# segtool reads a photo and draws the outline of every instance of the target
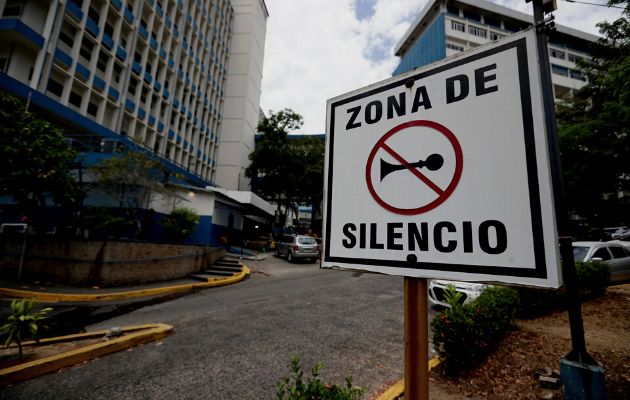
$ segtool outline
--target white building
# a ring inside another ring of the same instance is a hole
[[[233,0],[235,15],[234,27],[230,46],[227,77],[225,85],[225,110],[221,127],[216,182],[219,186],[232,190],[250,190],[249,180],[245,176],[245,170],[249,164],[249,154],[254,150],[255,140],[260,113],[261,84],[266,32],[267,9],[263,0]]]
[[[395,54],[401,58],[399,65],[394,72],[394,76],[406,72],[414,68],[429,64],[449,56],[501,38],[512,33],[531,27],[533,23],[533,16],[482,0],[433,0],[426,5],[396,46]],[[585,76],[578,70],[576,62],[580,59],[589,60],[588,45],[597,41],[599,37],[571,28],[556,24],[556,30],[550,34],[549,51],[554,92],[557,101],[567,97],[572,91],[583,87],[586,83]]]
[[[202,243],[213,242],[226,229],[240,231],[246,218],[267,218],[274,213],[268,203],[249,192],[249,183],[244,176],[249,154],[253,149],[258,119],[264,45],[268,14],[264,0],[0,0],[0,88],[26,100],[29,108],[63,128],[73,146],[83,153],[82,167],[90,166],[120,148],[142,151],[158,159],[171,171],[178,174],[197,196],[186,200],[200,214],[202,221],[190,240]],[[158,213],[169,213],[170,209],[156,206]]]
[[[238,178],[232,179],[232,169],[242,170],[248,161],[245,152],[252,148],[256,129],[267,11],[263,0],[0,0],[0,88],[29,100],[30,107],[48,116],[64,128],[76,147],[87,154],[87,165],[117,146],[143,149],[159,158],[174,171],[185,176],[190,183],[202,187],[216,184],[218,177],[228,189],[247,189],[247,181],[239,186]],[[227,160],[224,164],[229,171],[222,172],[218,159]]]

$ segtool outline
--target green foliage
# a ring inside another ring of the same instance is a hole
[[[453,308],[459,307],[462,305],[462,301],[463,293],[457,291],[455,285],[449,284],[446,288],[444,294],[445,302]]]
[[[277,400],[357,400],[362,398],[364,393],[364,389],[353,387],[351,378],[346,378],[345,386],[339,386],[331,384],[326,384],[321,380],[320,373],[322,366],[321,362],[316,364],[311,368],[311,376],[304,381],[304,374],[298,357],[294,356],[291,360],[291,375],[282,377],[277,383]]]
[[[599,261],[592,261],[590,262],[576,262],[577,285],[579,292],[583,297],[596,296],[602,295],[605,291],[606,287],[610,284],[611,272],[609,264]]]
[[[123,209],[121,214],[114,213],[114,210],[103,207],[89,207],[84,209],[82,220],[82,227],[89,230],[106,232],[107,236],[112,236],[116,238],[124,237],[130,232],[134,230],[136,226],[136,221],[134,216],[130,216]]]
[[[7,318],[7,322],[0,327],[0,333],[6,335],[5,344],[6,348],[14,341],[18,346],[20,360],[23,356],[22,347],[22,342],[30,339],[39,340],[39,334],[42,328],[47,328],[41,324],[41,321],[46,318],[46,314],[52,310],[52,308],[45,308],[38,311],[33,311],[37,300],[33,299],[13,300],[10,304],[11,315]]]
[[[180,241],[184,240],[190,236],[194,230],[200,219],[194,210],[186,208],[174,208],[170,215],[163,218],[161,224],[170,239],[176,241]]]
[[[562,289],[556,290],[519,287],[518,290],[520,301],[517,315],[522,318],[530,318],[546,314],[558,310],[566,308],[565,291]],[[606,263],[599,261],[593,261],[589,262],[575,262],[577,279],[576,282],[577,290],[582,300],[602,295],[609,284],[611,275],[610,268]]]
[[[317,208],[323,199],[324,143],[320,140],[307,136],[293,139],[288,137],[289,132],[300,128],[303,123],[303,117],[289,109],[286,109],[275,113],[271,112],[269,117],[263,118],[258,127],[258,131],[263,135],[257,141],[255,150],[249,156],[251,163],[246,172],[246,176],[252,179],[253,190],[260,196],[277,204],[282,220],[286,215],[286,211],[302,202],[313,204]]]
[[[134,221],[134,237],[141,232],[143,210],[148,208],[152,200],[157,196],[168,198],[174,196],[174,191],[167,185],[171,174],[158,160],[150,157],[142,152],[133,152],[129,151],[104,160],[92,168],[96,183],[94,189],[107,195],[117,202],[117,206],[122,210],[124,215],[123,219]]]
[[[433,346],[442,361],[442,366],[447,374],[454,375],[461,371],[472,367],[483,360],[500,342],[510,327],[518,302],[518,294],[514,289],[506,287],[488,287],[481,293],[479,297],[470,303],[461,305],[455,295],[451,296],[453,300],[452,307],[438,313],[431,322],[431,327],[433,334]],[[447,287],[447,291],[452,289]]]
[[[71,173],[71,164],[78,154],[66,144],[63,132],[48,122],[38,118],[35,114],[27,111],[24,103],[19,99],[5,92],[0,91],[0,156],[0,196],[11,196],[36,227],[44,225],[44,221],[34,221],[36,212],[45,206],[47,198],[60,205],[67,206],[73,204],[83,195],[80,187]]]
[[[581,68],[586,75],[589,84],[575,93],[574,97],[565,103],[559,103],[557,111],[561,154],[565,179],[566,197],[571,209],[583,216],[601,223],[622,221],[630,217],[627,205],[616,196],[617,193],[630,190],[630,165],[627,161],[630,157],[630,58],[630,13],[627,1],[612,1],[608,4],[625,4],[625,9],[621,17],[615,21],[598,23],[602,37],[591,49],[592,62],[581,62]]]

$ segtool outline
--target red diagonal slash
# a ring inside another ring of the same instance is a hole
[[[381,146],[384,150],[396,159],[400,164],[404,166],[418,178],[433,190],[440,196],[445,192],[416,168],[412,166],[401,156],[385,143],[382,143]]]

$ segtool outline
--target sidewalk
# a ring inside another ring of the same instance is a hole
[[[204,288],[223,286],[238,282],[246,278],[250,273],[249,267],[241,263],[241,271],[228,276],[202,276],[159,282],[109,288],[87,287],[82,287],[43,282],[21,282],[5,280],[0,280],[0,297],[15,298],[35,298],[41,302],[100,302],[144,298],[182,293]]]

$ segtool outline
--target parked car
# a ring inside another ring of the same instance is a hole
[[[605,233],[609,234],[611,239],[616,240],[622,240],[630,238],[630,229],[626,226],[622,226],[618,227],[613,227],[605,228],[603,229]]]
[[[282,235],[276,243],[275,256],[286,256],[288,261],[291,262],[298,258],[307,259],[313,261],[317,259],[320,255],[319,246],[315,240],[315,239],[309,236],[301,235]]]
[[[630,279],[630,250],[617,242],[573,242],[573,251],[575,261],[581,261],[585,262],[592,261],[602,261],[609,265],[611,270],[611,281],[618,281]]]
[[[429,301],[436,306],[449,307],[451,306],[445,301],[445,295],[446,289],[449,285],[453,285],[458,292],[463,294],[460,300],[462,304],[466,304],[477,298],[480,295],[484,288],[491,286],[489,285],[476,283],[444,280],[431,280],[428,287],[429,297]]]

